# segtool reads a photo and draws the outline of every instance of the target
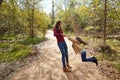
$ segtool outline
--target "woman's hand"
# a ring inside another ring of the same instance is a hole
[[[62,36],[65,37],[68,35],[62,33]]]
[[[71,35],[66,35],[65,38],[66,36],[69,40],[70,36]]]

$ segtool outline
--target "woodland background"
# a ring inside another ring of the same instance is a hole
[[[36,44],[46,40],[45,36],[46,32],[48,29],[52,29],[54,25],[57,20],[61,20],[63,23],[63,27],[64,31],[66,34],[70,34],[73,36],[76,34],[78,34],[84,39],[88,41],[91,37],[93,40],[93,46],[95,46],[95,50],[99,52],[98,53],[97,58],[103,61],[108,61],[109,65],[113,67],[119,71],[120,71],[120,14],[120,1],[118,0],[57,0],[52,0],[52,8],[51,13],[47,14],[49,13],[44,12],[44,8],[40,6],[40,3],[45,0],[0,0],[0,64],[4,63],[5,62],[9,62],[13,61],[18,60],[27,56],[30,54],[30,51],[35,49],[34,46]]]

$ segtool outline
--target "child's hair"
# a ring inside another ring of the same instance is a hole
[[[89,45],[79,37],[77,36],[76,38],[79,42],[80,43],[84,44],[85,45]]]

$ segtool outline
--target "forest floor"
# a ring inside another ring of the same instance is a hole
[[[71,45],[73,44],[69,41],[69,40],[65,38],[66,41],[68,46],[69,58],[70,65],[72,66],[71,72],[63,72],[62,68],[61,55],[60,51],[59,51],[55,37],[54,38],[53,33],[50,29],[46,34],[47,40],[41,43],[36,45],[39,51],[39,52],[36,57],[31,57],[35,59],[28,59],[29,61],[25,61],[27,60],[26,58],[24,61],[28,62],[27,64],[16,71],[12,73],[12,74],[7,77],[7,80],[119,80],[120,78],[118,79],[110,79],[110,76],[104,75],[106,74],[110,75],[113,71],[112,68],[107,69],[106,65],[102,65],[101,67],[101,61],[99,61],[99,65],[97,67],[94,63],[90,62],[82,62],[79,54],[76,55],[73,50]],[[110,74],[109,71],[112,70],[112,71]],[[105,71],[106,73],[103,72]],[[90,56],[89,54],[88,56]]]

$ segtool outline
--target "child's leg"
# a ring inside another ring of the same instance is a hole
[[[83,62],[91,62],[89,61],[96,63],[96,67],[98,64],[97,59],[94,57],[86,58],[86,50],[82,50],[81,53],[81,57]]]
[[[83,62],[92,61],[96,60],[95,59],[95,57],[86,58],[86,50],[82,50],[81,53],[81,57]]]
[[[88,60],[86,58],[86,50],[82,50],[81,53],[81,58],[83,62],[87,62]]]
[[[97,59],[94,57],[90,57],[86,59],[89,61],[95,61]]]

